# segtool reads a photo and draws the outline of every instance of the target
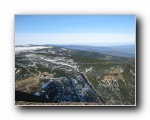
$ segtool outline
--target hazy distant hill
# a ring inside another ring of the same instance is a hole
[[[79,50],[89,51],[93,51],[106,54],[116,56],[123,57],[127,57],[134,58],[135,56],[135,45],[129,45],[113,46],[104,46],[106,47],[99,46],[95,46],[79,45],[59,45],[59,46],[72,49]]]

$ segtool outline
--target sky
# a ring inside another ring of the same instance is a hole
[[[15,15],[15,45],[37,44],[62,44],[93,45],[99,45],[103,46],[112,45],[120,45],[135,44],[135,37],[136,23],[135,16],[133,15]]]

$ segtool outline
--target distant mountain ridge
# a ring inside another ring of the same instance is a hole
[[[79,45],[57,45],[55,46],[59,46],[61,47],[73,49],[77,50],[92,51],[101,53],[115,56],[124,57],[135,58],[135,45],[129,45],[113,46],[95,46]]]
[[[67,45],[47,44],[41,45],[30,44],[26,45],[17,45],[14,47],[25,47],[40,46],[54,46],[67,48],[77,50],[89,51],[101,53],[111,55],[120,57],[124,57],[135,58],[135,46],[134,44],[130,45],[126,45],[110,46],[98,46],[82,45]]]

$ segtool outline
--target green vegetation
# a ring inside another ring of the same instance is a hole
[[[42,72],[46,72],[51,73],[51,70],[49,68],[43,67],[38,67],[37,70]]]
[[[20,70],[20,73],[15,75],[15,81],[21,80],[29,77],[33,75],[26,70],[28,69],[22,68]]]

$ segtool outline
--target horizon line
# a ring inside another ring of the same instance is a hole
[[[120,43],[116,44],[112,43],[73,43],[61,44],[63,43],[57,44],[52,43],[54,44],[47,43],[43,44],[31,44],[33,43],[25,44],[19,44],[14,46],[26,46],[33,45],[37,46],[48,45],[74,45],[87,46],[119,46],[130,45],[134,45],[137,43],[132,42],[130,43],[124,43],[126,44]]]

